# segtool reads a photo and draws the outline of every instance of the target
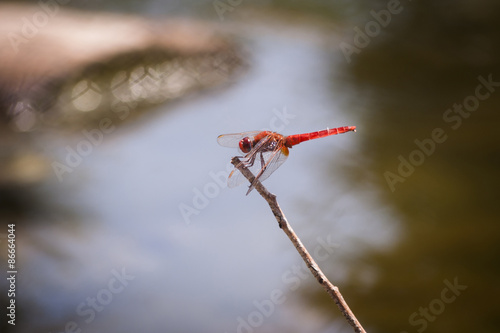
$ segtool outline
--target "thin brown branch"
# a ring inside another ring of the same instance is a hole
[[[254,184],[256,189],[259,193],[268,203],[280,227],[287,235],[295,247],[313,275],[333,299],[346,319],[353,328],[355,332],[366,332],[354,315],[337,287],[331,283],[321,270],[293,230],[287,220],[283,212],[279,206],[275,195],[271,193],[264,187],[260,181],[256,181],[254,176],[237,157],[233,157],[231,163],[249,180],[250,184]]]

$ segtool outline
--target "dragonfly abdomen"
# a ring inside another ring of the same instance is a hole
[[[307,141],[332,135],[340,134],[356,130],[356,126],[345,126],[331,129],[327,129],[319,131],[301,134],[293,135],[286,137],[286,146],[291,147],[305,141]]]

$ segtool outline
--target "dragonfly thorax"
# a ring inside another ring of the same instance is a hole
[[[252,140],[248,137],[244,137],[244,138],[240,140],[239,145],[240,150],[244,153],[248,153],[253,147],[253,140]]]

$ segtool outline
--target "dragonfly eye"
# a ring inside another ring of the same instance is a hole
[[[239,146],[240,150],[244,153],[249,153],[252,148],[252,141],[248,138],[250,137],[245,137],[239,142]]]

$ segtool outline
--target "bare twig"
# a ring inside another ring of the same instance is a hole
[[[250,184],[254,184],[256,189],[259,193],[268,203],[274,215],[278,222],[279,226],[287,235],[295,247],[313,275],[333,299],[346,319],[353,328],[355,332],[359,332],[366,333],[366,332],[354,315],[345,301],[338,288],[329,281],[290,226],[283,212],[279,206],[275,195],[271,193],[264,187],[260,181],[256,181],[254,176],[239,159],[238,157],[233,157],[231,163],[249,180]]]

